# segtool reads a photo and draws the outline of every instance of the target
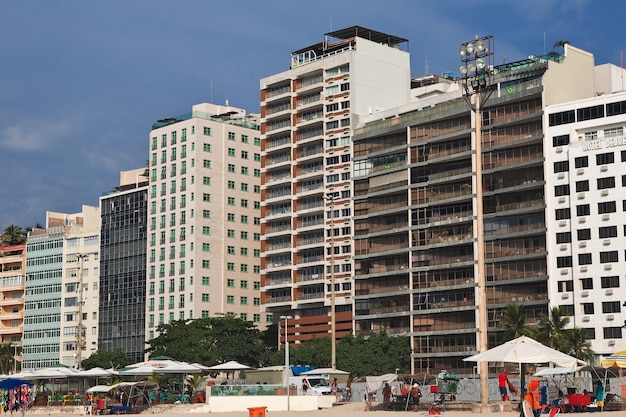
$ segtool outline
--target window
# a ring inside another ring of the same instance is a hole
[[[202,260],[202,268],[205,269],[210,269],[210,261],[208,260]]]
[[[598,213],[601,214],[608,213],[612,213],[616,212],[616,203],[615,201],[612,201],[608,202],[604,202],[598,203]]]
[[[556,173],[569,171],[569,161],[557,161],[559,162],[554,162],[554,172]]]
[[[594,314],[594,304],[592,303],[582,303],[581,305],[583,312],[583,314],[588,315]]]
[[[210,295],[207,293],[202,293],[201,297],[201,301],[204,302],[210,302]]]
[[[207,219],[211,217],[211,211],[209,210],[203,209],[202,213],[202,217]]]
[[[575,160],[575,168],[581,168],[588,167],[588,157],[586,156],[582,156],[584,157],[576,157]]]
[[[246,264],[241,264],[240,267],[240,272],[246,273],[247,271],[248,273],[248,265]]]
[[[581,230],[577,230],[577,239],[578,241],[589,240],[591,239],[591,229],[579,229]]]
[[[592,256],[589,252],[588,254],[579,254],[578,257],[578,264],[581,265],[588,265],[592,264]]]
[[[562,233],[557,233],[556,236],[556,240],[557,244],[570,243],[571,241],[571,232],[566,232]]]
[[[203,276],[201,282],[202,280],[202,285],[205,286],[209,286],[210,284],[210,277]]]
[[[245,144],[249,143],[248,135],[243,135],[242,133],[241,138],[241,142],[243,143],[247,143]]]
[[[248,191],[248,187],[249,187],[247,183],[241,183],[241,191],[247,192]]]
[[[244,296],[241,296],[240,299],[240,304],[243,305],[247,305],[248,303],[248,297]]]
[[[558,281],[558,292],[569,292],[573,291],[573,284],[571,280],[567,280],[565,281]]]
[[[570,141],[570,137],[568,133],[567,135],[563,135],[555,136],[551,139],[553,139],[553,147],[568,145]]]
[[[608,153],[597,154],[596,157],[596,165],[599,165],[610,164],[614,163],[614,153],[612,152]]]
[[[235,189],[235,182],[231,180],[230,180],[228,181],[227,182],[227,188],[230,189]]]
[[[228,262],[227,265],[227,271],[234,271],[235,269],[234,263],[230,262]]]
[[[598,178],[597,181],[597,187],[600,191],[600,189],[615,188],[615,178],[613,177],[605,177],[603,178]]]
[[[256,168],[254,170],[254,176],[256,177],[260,177],[261,175],[261,170]]]
[[[601,288],[618,288],[620,287],[619,282],[619,276],[609,276],[607,277],[601,277]]]
[[[228,148],[228,151],[227,152],[229,157],[235,157],[235,149],[233,148]]]
[[[241,215],[241,218],[240,219],[242,224],[247,224],[248,222],[248,216],[246,215]]]
[[[227,197],[227,204],[231,206],[234,206],[235,204],[235,198],[233,197]]]
[[[203,134],[206,136],[211,136],[211,128],[209,127],[204,127],[203,130]]]
[[[228,213],[227,216],[227,220],[230,222],[234,222],[235,220],[235,214],[233,213]]]
[[[248,238],[248,232],[246,231],[241,231],[240,234],[240,238],[243,240],[247,240]]]
[[[228,140],[230,140],[234,141],[235,139],[235,133],[233,132],[228,132]]]
[[[615,115],[624,114],[626,113],[626,101],[620,101],[622,102],[607,103],[606,107],[607,115],[607,116],[611,116]]]
[[[589,204],[585,204],[583,205],[578,205],[576,206],[577,212],[577,216],[586,216],[590,215],[590,206]]]
[[[233,246],[227,246],[227,254],[231,255],[235,255],[235,247]]]
[[[549,114],[549,126],[554,126],[572,123],[576,122],[575,118],[575,114],[574,110],[567,110],[567,111],[551,114]]]
[[[573,316],[574,314],[574,306],[572,305],[561,305],[561,311],[564,317],[565,316]]]
[[[593,289],[593,279],[591,278],[582,278],[581,280],[580,278],[581,288],[583,290],[589,290]]]
[[[602,302],[602,313],[606,314],[615,313],[619,313],[621,310],[619,301],[612,301],[608,302]]]
[[[606,252],[600,252],[600,263],[607,263],[618,262],[618,252],[616,251],[608,251]]]
[[[570,209],[568,208],[564,209],[559,209],[555,210],[556,218],[556,220],[569,219],[571,216]]]
[[[260,154],[258,153],[254,153],[253,159],[255,160],[253,161],[260,162],[261,158]]]
[[[206,168],[211,168],[211,161],[209,160],[203,160],[203,167]]]
[[[260,233],[254,233],[253,236],[253,240],[255,241],[259,241],[261,240],[260,235]]]
[[[241,207],[246,208],[248,207],[248,200],[246,199],[241,199]]]
[[[206,202],[210,202],[211,200],[211,195],[208,193],[203,193],[203,201]]]
[[[622,338],[622,334],[623,328],[621,327],[604,327],[603,330],[603,335],[604,339],[620,339]]]
[[[604,104],[599,104],[601,105],[592,106],[584,108],[577,109],[577,120],[580,121],[589,120],[604,117]]]
[[[232,229],[228,229],[227,232],[227,236],[230,238],[234,238],[235,236],[235,231]]]
[[[248,287],[248,281],[246,280],[241,280],[240,283],[240,288],[245,289],[249,288]]]
[[[227,295],[227,304],[234,304],[234,296],[230,295]]]
[[[558,268],[571,267],[572,265],[572,257],[568,256],[563,256],[565,257],[557,257],[557,266]]]
[[[228,172],[233,173],[235,172],[235,165],[233,164],[228,164],[227,167]]]
[[[565,185],[561,185],[555,186],[555,196],[562,196],[569,195],[570,192],[568,183]]]
[[[255,146],[259,146],[261,145],[261,141],[260,138],[256,137],[254,137],[253,142]]]
[[[599,230],[599,238],[602,239],[617,237],[617,226],[609,226],[607,227],[600,227]]]
[[[243,159],[247,160],[248,158],[248,151],[243,151],[242,149],[241,154],[241,159]]]
[[[236,280],[228,278],[230,279],[227,279],[227,287],[232,288],[236,287],[235,286],[235,281]]]
[[[241,167],[241,174],[244,175],[248,175],[248,167]]]
[[[585,181],[577,181],[576,184],[576,192],[582,192],[589,191],[589,181],[587,180],[583,180]]]

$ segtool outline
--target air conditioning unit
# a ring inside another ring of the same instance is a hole
[[[560,272],[561,275],[567,275],[568,273],[568,269],[561,269]]]
[[[588,316],[583,316],[582,319],[583,322],[588,322],[590,321],[590,317]]]
[[[562,245],[560,245],[559,248],[562,252],[563,251],[567,250],[568,246],[564,244]]]
[[[609,296],[612,295],[613,295],[613,289],[608,289],[605,291],[605,295]]]
[[[585,199],[586,196],[585,193],[579,193],[577,196],[578,199],[581,200]]]
[[[568,223],[564,220],[562,220],[559,222],[559,226],[562,227],[566,226],[567,224]]]
[[[608,171],[608,166],[604,165],[600,167],[600,171],[603,172],[604,172]]]
[[[604,240],[603,241],[603,245],[605,246],[609,246],[611,242],[610,239],[606,239]]]
[[[612,265],[608,264],[606,265],[604,265],[604,270],[608,270],[607,271],[612,269]]]
[[[581,293],[581,297],[588,297],[589,295],[589,291],[582,291]]]
[[[578,169],[576,173],[578,174],[576,175],[583,175],[584,173],[584,169],[580,168],[582,169]]]
[[[606,320],[609,321],[615,320],[614,319],[614,315],[612,314],[610,314],[606,316]]]
[[[558,203],[565,203],[566,200],[565,197],[561,197],[557,199]]]
[[[608,221],[610,219],[610,215],[608,214],[603,214],[602,217],[602,221]]]
[[[587,245],[587,243],[585,242],[580,242],[579,244],[579,248],[585,248]]]
[[[608,346],[613,346],[615,345],[615,341],[613,340],[609,340],[608,342]]]
[[[588,269],[587,266],[581,266],[580,268],[580,272],[587,272]]]
[[[556,153],[561,153],[563,152],[563,148],[564,147],[560,146],[556,148]]]
[[[584,217],[579,217],[578,219],[578,223],[581,224],[582,224],[586,222],[586,218]]]
[[[607,196],[609,195],[609,191],[607,190],[602,190],[601,192],[601,196]]]
[[[565,174],[563,173],[559,173],[557,176],[558,179],[563,179],[565,178]]]
[[[565,293],[561,294],[561,299],[566,300],[564,299],[569,299],[569,295],[568,293]]]

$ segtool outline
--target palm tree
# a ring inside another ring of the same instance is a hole
[[[533,328],[526,323],[527,318],[522,304],[512,303],[507,305],[503,313],[503,322],[502,326],[504,329],[503,342],[509,341],[517,338],[523,335],[530,337],[533,337]]]
[[[591,348],[590,337],[587,330],[580,328],[574,328],[565,330],[566,346],[567,350],[566,353],[592,365],[595,358],[595,353]]]
[[[25,243],[26,239],[25,234],[21,227],[13,224],[4,229],[4,232],[0,235],[0,239],[3,245],[17,245]]]
[[[185,379],[185,383],[190,386],[191,391],[190,395],[193,395],[198,391],[206,377],[200,374],[191,374],[193,375],[188,375]]]
[[[16,361],[14,348],[11,345],[11,343],[0,343],[0,373],[4,374],[8,374],[13,371],[16,364],[15,361]]]
[[[537,340],[542,343],[554,349],[564,352],[567,348],[567,341],[565,333],[565,329],[570,321],[569,317],[565,316],[562,311],[561,307],[558,306],[551,309],[549,315],[541,314],[540,318],[538,336]]]
[[[565,45],[570,43],[569,41],[565,40],[560,40],[556,42],[555,43],[553,47],[554,48],[562,48],[564,52],[564,47]]]

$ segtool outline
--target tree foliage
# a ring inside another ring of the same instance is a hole
[[[527,324],[527,318],[522,304],[512,303],[507,305],[503,313],[503,321],[502,326],[504,329],[503,341],[506,342],[517,338],[523,335],[530,337],[534,337],[534,328]]]
[[[557,306],[551,309],[548,315],[544,314],[540,316],[539,328],[537,336],[537,340],[541,343],[554,349],[565,352],[567,346],[567,342],[565,334],[565,330],[570,321],[569,317],[565,316],[562,311],[561,307]]]
[[[230,317],[214,317],[210,318],[179,320],[159,325],[157,329],[159,336],[149,341],[149,348],[145,351],[152,356],[168,356],[180,361],[195,362],[210,366],[232,360],[257,368],[263,361],[266,349],[262,341],[261,334],[252,322]]]
[[[337,368],[350,373],[355,377],[369,375],[379,375],[387,373],[402,372],[409,372],[411,350],[408,338],[404,337],[390,337],[382,330],[380,333],[373,333],[366,337],[362,336],[355,337],[347,336],[341,339],[336,346],[336,364]],[[317,368],[331,367],[331,351],[330,338],[314,338],[299,344],[290,346],[290,364],[295,365],[311,366]],[[284,363],[284,348],[272,355],[269,362],[274,365],[280,365]]]
[[[97,351],[89,356],[89,357],[81,361],[82,369],[88,370],[97,367],[105,369],[115,368],[114,369],[122,368],[133,363],[135,361],[130,357],[121,349],[117,349],[110,351]]]
[[[19,226],[12,224],[4,229],[3,233],[0,236],[0,240],[3,246],[8,246],[17,245],[25,243],[26,239],[26,235],[24,230]]]
[[[16,362],[15,354],[16,352],[14,347],[9,343],[0,343],[0,373],[6,375],[13,371],[15,368],[19,369]],[[21,348],[17,348],[17,352],[19,353]]]

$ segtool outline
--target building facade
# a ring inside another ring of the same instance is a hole
[[[570,319],[570,326],[584,329],[592,338],[592,350],[597,354],[606,355],[626,348],[623,336],[626,313],[623,294],[626,283],[621,267],[626,261],[626,223],[624,215],[626,208],[626,139],[626,92],[612,93],[609,88],[606,95],[550,106],[546,109],[547,119],[545,148],[546,154],[546,184],[547,218],[551,226],[547,237],[549,257],[549,293],[551,306],[559,306]]]
[[[593,56],[568,45],[563,56],[553,54],[494,67],[492,93],[480,114],[482,153],[476,156],[476,117],[457,89],[447,87],[439,90],[451,92],[437,100],[430,98],[427,106],[419,100],[408,106],[372,116],[354,135],[354,162],[355,330],[359,335],[384,329],[389,333],[410,336],[412,348],[412,372],[429,372],[445,370],[461,375],[472,375],[474,363],[463,362],[463,358],[479,351],[478,333],[486,331],[489,348],[498,345],[502,341],[504,309],[511,303],[523,304],[530,324],[535,324],[548,310],[548,264],[544,158],[544,109],[546,105],[593,95]],[[480,328],[478,302],[480,294],[477,255],[477,228],[482,228],[484,239],[484,270],[487,328]],[[477,223],[476,183],[482,182],[483,225]],[[476,165],[482,163],[482,177],[476,177]],[[424,95],[415,90],[413,97]]]
[[[252,321],[262,330],[270,321],[260,311],[260,176],[260,146],[259,127],[254,116],[246,114],[244,110],[233,107],[204,103],[193,106],[191,113],[175,118],[163,119],[154,124],[150,136],[150,170],[147,278],[146,335],[148,341],[157,335],[157,326],[177,320],[228,315]]]
[[[325,34],[324,41],[292,52],[290,69],[261,79],[262,155],[262,301],[264,310],[277,318],[285,314],[293,317],[288,326],[289,338],[297,343],[315,336],[328,336],[335,324],[337,339],[352,332],[354,283],[353,276],[352,132],[359,116],[406,104],[409,100],[410,72],[409,53],[399,48],[407,43],[406,39],[356,26]]]
[[[29,234],[27,242],[26,267],[27,278],[25,289],[23,352],[22,370],[33,370],[61,364],[73,367],[80,367],[80,362],[93,352],[86,348],[97,341],[97,328],[99,265],[99,233],[100,216],[98,207],[83,206],[81,213],[70,214],[46,212],[46,229],[33,229]]]
[[[101,226],[100,251],[100,269],[98,325],[98,343],[87,347],[101,351],[110,351],[120,349],[137,362],[144,361],[145,340],[146,268],[148,195],[148,174],[146,169],[121,172],[120,186],[118,190],[100,198]]]
[[[22,338],[24,315],[24,289],[26,278],[26,244],[20,244],[22,245],[0,246],[0,343],[10,343],[15,346],[21,346]]]

